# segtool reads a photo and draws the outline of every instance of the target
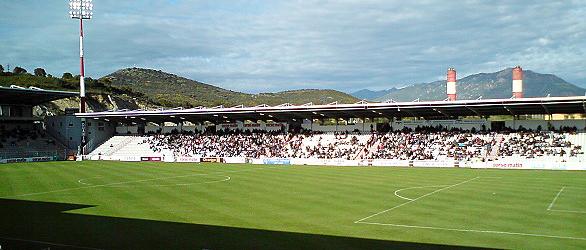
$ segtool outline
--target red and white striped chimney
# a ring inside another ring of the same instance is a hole
[[[456,92],[456,72],[454,68],[449,68],[447,72],[447,92],[448,100],[451,101],[455,101],[457,97]]]
[[[523,98],[523,71],[521,67],[520,66],[516,66],[512,71],[512,86],[513,98]]]

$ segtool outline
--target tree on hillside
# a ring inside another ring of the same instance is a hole
[[[17,68],[16,66],[13,70],[13,74],[18,75],[27,73],[27,70],[23,68],[17,66]]]
[[[101,78],[97,80],[104,86],[111,87],[112,85],[112,83],[111,79],[107,78]]]
[[[0,74],[4,72],[4,69],[2,65],[0,63]]]
[[[70,73],[68,72],[64,72],[66,73],[63,73],[62,78],[65,79],[72,79],[73,77],[74,76]]]
[[[42,68],[36,68],[34,71],[34,75],[37,76],[46,77],[46,71]]]

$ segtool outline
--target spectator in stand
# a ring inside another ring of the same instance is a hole
[[[155,153],[170,149],[176,156],[275,158],[284,158],[355,159],[359,158],[372,159],[429,160],[452,159],[462,161],[494,159],[498,157],[515,156],[530,158],[545,156],[575,156],[583,154],[582,149],[566,140],[563,133],[524,130],[499,132],[452,129],[447,129],[440,127],[418,127],[413,130],[408,128],[396,131],[391,128],[389,133],[373,133],[366,135],[345,132],[332,134],[303,131],[299,133],[268,132],[255,130],[251,131],[220,131],[216,133],[175,133],[167,135],[156,134],[143,139]],[[573,128],[564,128],[571,132]]]

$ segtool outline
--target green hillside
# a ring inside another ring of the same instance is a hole
[[[110,86],[107,81],[86,78],[86,89],[88,100],[87,100],[89,109],[93,111],[100,111],[120,108],[135,109],[142,107],[155,106],[156,104],[144,97],[143,93],[137,93],[127,88],[119,88]],[[25,73],[21,74],[4,73],[0,75],[0,86],[8,87],[12,85],[17,85],[23,87],[36,87],[49,90],[58,90],[75,92],[79,92],[79,76],[71,76],[67,73],[62,78],[50,76],[37,76]],[[57,114],[63,112],[64,109],[70,107],[78,107],[79,103],[79,98],[72,98],[68,99],[63,99],[41,105],[52,113]]]
[[[253,106],[261,104],[276,105],[285,103],[300,104],[311,102],[318,104],[328,103],[336,101],[343,103],[352,103],[357,101],[356,98],[344,93],[333,90],[319,90],[315,89],[307,90],[297,90],[272,93],[250,94],[228,90],[211,85],[157,70],[136,68],[128,68],[117,71],[102,78],[99,80],[110,82],[112,87],[119,88],[128,88],[135,92],[142,93],[152,101],[166,107],[175,107],[216,106],[220,105],[229,106],[243,105],[248,106]]]
[[[141,108],[146,109],[162,107],[168,108],[181,107],[187,108],[201,106],[212,107],[222,105],[229,107],[238,105],[253,106],[262,104],[277,105],[285,103],[298,104],[304,104],[310,102],[317,104],[324,104],[333,102],[346,103],[353,103],[359,100],[347,94],[333,90],[320,90],[316,89],[296,90],[273,93],[250,94],[223,89],[212,85],[181,77],[158,70],[135,68],[127,68],[115,72],[99,79],[86,78],[86,88],[89,109],[93,111],[99,111],[121,109],[136,109]],[[24,87],[32,86],[52,90],[79,91],[79,76],[72,76],[66,73],[63,77],[43,76],[24,73],[15,74],[11,73],[1,73],[0,78],[0,86],[18,85]],[[59,113],[67,107],[77,107],[79,101],[74,98],[55,101],[44,106],[53,113]]]

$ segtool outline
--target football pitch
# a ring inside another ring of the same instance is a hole
[[[0,165],[0,249],[39,247],[65,248],[116,249],[371,249],[430,248],[586,249],[586,172],[519,170],[489,170],[442,168],[345,167],[291,166],[199,163],[178,163],[85,161],[8,164]]]

